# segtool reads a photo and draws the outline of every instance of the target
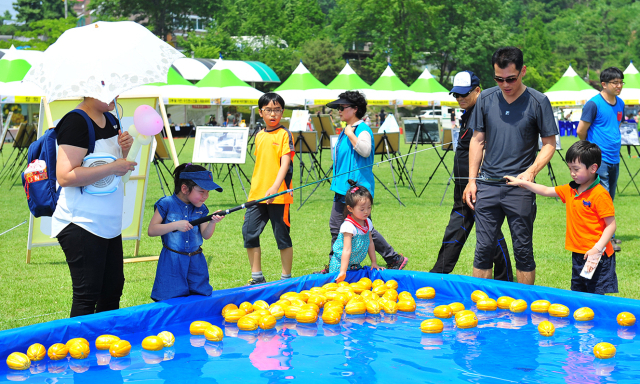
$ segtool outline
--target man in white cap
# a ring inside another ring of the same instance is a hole
[[[468,127],[468,122],[481,91],[479,78],[471,71],[458,72],[454,78],[453,87],[450,92],[464,111],[460,121],[460,131],[454,159],[454,204],[451,211],[449,224],[447,225],[436,263],[430,272],[435,273],[451,273],[456,265],[462,249],[475,222],[475,212],[463,202],[463,192],[468,182],[469,172],[469,145],[474,131]],[[494,280],[513,281],[513,274],[506,242],[504,237],[500,231],[494,254]]]

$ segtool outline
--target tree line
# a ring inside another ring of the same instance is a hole
[[[225,59],[261,61],[270,66],[284,82],[301,60],[318,79],[327,85],[338,73],[349,56],[352,68],[368,83],[374,83],[389,62],[396,74],[407,84],[414,82],[427,64],[440,84],[450,88],[450,80],[456,72],[468,69],[479,75],[484,88],[495,85],[490,61],[492,52],[500,46],[515,45],[523,50],[527,67],[526,84],[544,92],[558,80],[570,64],[584,78],[597,88],[599,72],[610,65],[625,69],[630,61],[640,58],[638,31],[640,4],[632,0],[389,0],[382,2],[375,0],[215,0],[95,0],[89,5],[100,20],[120,20],[132,17],[163,39],[172,38],[171,32],[184,29],[187,34],[177,37],[177,42],[187,56],[214,58],[221,54]],[[60,0],[15,0],[14,7],[25,26],[15,34],[33,39],[32,47],[43,50],[65,30],[75,26],[76,17],[60,20],[65,11]],[[197,15],[204,19],[207,33],[196,33],[191,15]],[[277,84],[259,85],[264,90],[273,89]]]

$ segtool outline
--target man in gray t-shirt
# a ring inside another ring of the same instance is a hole
[[[511,231],[518,283],[535,284],[535,263],[533,255],[532,236],[536,210],[535,194],[525,189],[506,185],[503,176],[512,175],[524,180],[533,181],[538,172],[546,166],[555,152],[555,136],[558,130],[548,98],[541,93],[524,85],[522,79],[526,72],[521,51],[513,46],[497,50],[492,58],[497,86],[483,91],[470,119],[468,127],[475,130],[470,144],[469,167],[469,181],[462,199],[476,211],[476,234],[477,240],[473,273],[474,277],[491,278],[494,248],[497,240],[496,236],[506,216]],[[543,146],[536,158],[539,135],[542,139]]]

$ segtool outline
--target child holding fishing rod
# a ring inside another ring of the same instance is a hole
[[[158,263],[151,298],[156,301],[195,294],[209,296],[212,292],[212,288],[209,282],[208,266],[201,247],[203,239],[207,240],[212,237],[216,224],[222,220],[224,216],[212,215],[208,217],[209,210],[204,203],[208,198],[210,190],[223,191],[213,180],[211,172],[200,166],[189,163],[178,166],[174,172],[174,194],[160,199],[154,206],[155,210],[147,232],[150,237],[161,236],[163,246]],[[189,222],[206,217],[210,221],[194,225]]]

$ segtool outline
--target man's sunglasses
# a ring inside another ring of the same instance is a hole
[[[354,108],[354,106],[350,105],[346,106],[339,106],[334,109],[337,109],[339,111],[344,111],[344,109],[349,108]]]
[[[521,71],[519,71],[518,75],[505,78],[494,76],[494,80],[498,83],[501,83],[506,82],[509,84],[516,82],[521,73]]]
[[[473,90],[471,90],[465,94],[456,93],[452,93],[452,95],[455,99],[460,98],[465,98],[470,95]]]

